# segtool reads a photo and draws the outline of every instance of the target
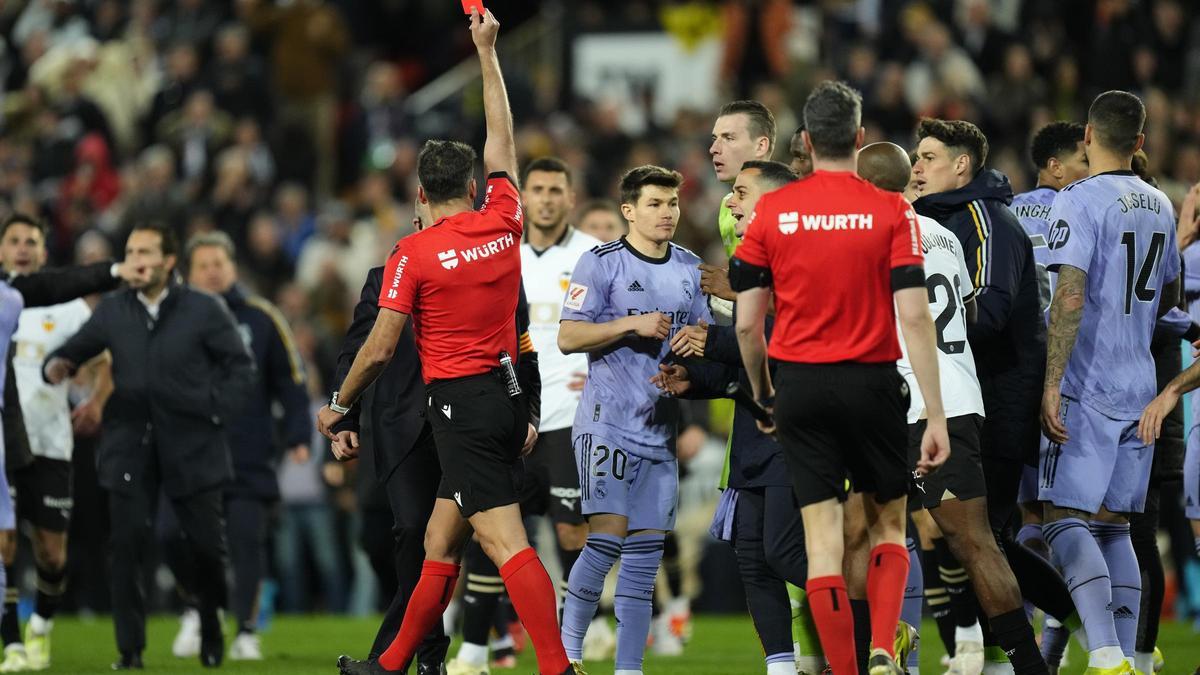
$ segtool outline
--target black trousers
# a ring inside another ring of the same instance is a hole
[[[791,486],[739,489],[736,509],[733,542],[751,616],[767,656],[792,651],[791,607],[785,581],[802,588],[806,586],[807,564],[804,532],[799,510]]]
[[[145,590],[143,586],[143,553],[153,532],[160,487],[157,475],[149,474],[135,490],[125,492],[109,491],[111,574],[111,590],[117,646],[122,653],[141,652],[145,647]],[[225,573],[227,558],[227,549],[223,516],[223,493],[219,486],[213,487],[193,494],[169,499],[188,546],[194,571],[196,599],[203,617],[214,617],[217,610],[225,606],[228,591]]]
[[[397,590],[385,614],[368,657],[374,659],[387,649],[398,633],[408,602],[419,579],[425,555],[424,540],[427,524],[432,512],[441,478],[441,470],[432,433],[427,428],[412,451],[385,479],[384,484],[394,520],[393,528]],[[418,649],[416,661],[420,663],[444,663],[450,640],[445,635],[442,622],[438,620]]]

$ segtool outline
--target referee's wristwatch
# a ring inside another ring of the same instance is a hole
[[[760,399],[756,401],[759,405],[765,409],[773,409],[776,397],[772,396],[764,399]]]
[[[345,415],[350,411],[350,407],[341,405],[338,403],[339,391],[334,391],[328,404],[331,410],[339,414]]]

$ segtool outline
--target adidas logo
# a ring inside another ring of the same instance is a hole
[[[1126,606],[1122,606],[1117,609],[1113,611],[1114,619],[1133,619],[1134,615],[1130,608]]]
[[[627,290],[631,292],[644,292],[644,289],[640,283],[636,280],[629,285]]]

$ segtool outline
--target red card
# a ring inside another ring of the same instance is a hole
[[[478,13],[482,18],[486,12],[482,0],[461,0],[462,6],[465,14],[469,16],[474,8]]]

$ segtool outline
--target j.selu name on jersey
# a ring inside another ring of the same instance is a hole
[[[1161,212],[1161,204],[1158,198],[1152,195],[1138,192],[1132,192],[1118,196],[1117,200],[1121,207],[1121,212],[1126,213],[1135,209],[1143,209],[1157,214]]]

